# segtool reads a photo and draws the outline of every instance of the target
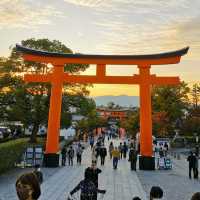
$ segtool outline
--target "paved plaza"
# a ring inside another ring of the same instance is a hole
[[[164,191],[164,199],[167,200],[171,199],[176,200],[189,200],[193,192],[200,191],[200,180],[189,180],[187,172],[187,163],[184,157],[179,160],[173,160],[173,170],[165,171],[166,170],[160,171],[139,171],[135,172],[130,170],[129,162],[123,159],[119,161],[119,165],[117,170],[113,170],[112,166],[112,162],[107,156],[105,166],[101,167],[98,162],[98,167],[102,169],[102,172],[99,176],[99,189],[106,189],[107,191],[103,199],[106,200],[132,200],[132,196],[139,196],[143,200],[149,199],[149,190],[154,185],[158,185],[162,187]],[[64,200],[69,192],[71,190],[78,184],[81,179],[83,179],[84,169],[90,165],[91,161],[91,152],[89,147],[84,151],[83,158],[83,163],[81,166],[77,166],[75,161],[74,167],[68,166],[57,168],[43,168],[42,170],[44,174],[44,182],[42,185],[42,194],[39,200]],[[0,176],[0,200],[17,200],[15,189],[15,182],[18,175],[26,171],[30,171],[32,169],[16,169],[6,174]],[[119,141],[114,141],[114,144],[119,144]],[[78,198],[79,193],[75,196]],[[101,199],[101,194],[98,198]]]

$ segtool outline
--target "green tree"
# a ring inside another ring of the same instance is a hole
[[[200,84],[197,83],[193,85],[192,88],[191,92],[192,100],[192,104],[194,108],[197,108],[199,106],[200,98]]]
[[[199,109],[199,113],[198,117],[197,115],[191,115],[193,114],[188,115],[186,119],[183,121],[183,125],[182,130],[183,134],[187,136],[193,136],[195,132],[196,133],[197,133],[198,136],[200,136],[200,111]]]
[[[24,83],[21,75],[25,73],[45,74],[51,71],[52,66],[43,63],[31,62],[23,61],[19,52],[17,52],[15,48],[13,48],[10,57],[6,59],[1,57],[0,62],[0,70],[1,74],[0,87],[0,104],[1,105],[0,113],[4,113],[0,118],[1,121],[6,120],[10,121],[15,120],[21,121],[26,126],[32,124],[33,128],[31,137],[31,141],[34,142],[36,141],[36,136],[40,124],[47,124],[49,106],[49,102],[51,90],[50,89],[51,87],[49,83]],[[70,49],[60,42],[56,40],[51,41],[47,39],[37,39],[32,38],[27,40],[23,40],[21,43],[23,46],[31,48],[50,52],[69,53],[73,53],[71,49]],[[80,96],[80,95],[84,96],[88,94],[87,85],[79,84],[65,84],[64,87],[64,96],[70,94]],[[89,66],[84,64],[69,64],[64,67],[65,72],[78,73],[85,70]],[[62,106],[61,125],[68,123],[70,119],[69,105],[63,101]],[[78,102],[77,105],[81,105]]]
[[[162,123],[164,127],[166,134],[171,134],[174,130],[176,123],[178,119],[181,120],[184,116],[184,111],[188,109],[189,103],[189,99],[188,95],[190,90],[186,83],[182,82],[182,83],[176,86],[153,87],[152,94],[152,101],[153,113],[159,113],[157,112],[165,113],[165,119],[161,119],[166,123]],[[155,126],[153,126],[153,132],[157,131],[156,130]]]
[[[136,111],[131,111],[129,112],[126,120],[121,121],[120,125],[123,129],[124,127],[129,136],[134,137],[135,137],[135,136],[139,130],[140,125],[139,116],[139,109],[134,110]]]
[[[93,130],[95,130],[97,134],[97,128],[102,127],[106,127],[107,125],[107,120],[102,118],[101,117],[97,115],[96,108],[96,107],[89,106],[90,110],[91,111],[86,114],[88,115],[85,115],[85,118],[78,122],[77,127],[77,129],[81,131],[82,133],[86,133],[87,134],[91,132],[93,132]],[[91,101],[88,102],[91,103]]]
[[[200,135],[200,107],[199,103],[200,99],[200,84],[197,83],[193,85],[190,92],[191,98],[190,97],[191,104],[188,109],[184,120],[183,121],[183,126],[181,130],[182,131],[184,135],[190,136],[194,136],[194,133],[197,133],[199,137]]]

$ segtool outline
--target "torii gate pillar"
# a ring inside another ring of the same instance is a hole
[[[140,154],[143,155],[139,157],[139,165],[140,169],[146,169],[146,167],[150,170],[154,170],[155,168],[155,160],[153,156],[152,158],[152,119],[151,98],[151,87],[149,78],[151,77],[150,74],[150,66],[138,66],[139,70],[139,73],[142,79],[140,85],[139,84],[140,104]]]
[[[59,154],[53,152],[59,152],[60,149],[59,144],[60,123],[61,106],[62,102],[62,85],[63,87],[62,80],[58,77],[61,77],[64,72],[64,66],[54,66],[53,71],[54,76],[54,80],[52,80],[51,95],[50,100],[50,104],[48,122],[48,138],[46,142],[46,150],[44,158],[44,162],[46,166],[53,167],[57,167],[59,164]]]

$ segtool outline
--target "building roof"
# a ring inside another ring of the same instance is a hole
[[[101,111],[110,112],[125,112],[133,110],[131,109],[124,108],[120,109],[116,109],[102,108],[97,108],[97,111]]]

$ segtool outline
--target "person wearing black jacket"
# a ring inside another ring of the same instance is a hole
[[[64,146],[61,152],[62,158],[62,166],[65,166],[66,160],[66,156],[67,150],[66,152],[66,147]]]
[[[102,146],[100,149],[99,153],[100,155],[101,161],[101,165],[104,165],[105,161],[105,157],[107,156],[107,150],[105,146]]]
[[[195,153],[195,159],[196,157],[195,162],[195,178],[198,179],[198,173],[199,175],[198,169],[199,163],[198,165],[199,160],[198,162],[199,157],[196,151]]]
[[[136,151],[133,147],[133,146],[130,147],[129,156],[129,160],[131,168],[131,170],[135,170],[136,171],[137,156],[137,152]]]
[[[127,159],[126,158],[126,155],[128,150],[128,146],[127,146],[126,142],[124,142],[123,147],[123,158]]]
[[[195,179],[195,170],[196,158],[192,151],[191,151],[189,156],[188,156],[187,160],[189,163],[189,177],[191,180],[191,171],[193,171],[193,175]]]
[[[69,167],[70,165],[73,166],[74,150],[72,146],[71,145],[67,153],[68,155],[68,159]]]
[[[85,171],[85,176],[84,180],[80,181],[80,183],[70,192],[70,196],[71,196],[76,192],[81,189],[80,200],[96,200],[96,194],[99,193],[105,194],[106,190],[102,190],[98,189],[95,185],[90,179],[90,174],[89,170],[87,171]],[[68,200],[70,200],[70,197],[68,197]]]
[[[98,174],[102,172],[101,169],[97,168],[96,166],[96,162],[94,161],[92,161],[92,163],[91,167],[86,168],[85,173],[87,172],[89,174],[89,178],[91,182],[92,181],[96,187],[97,189],[98,187]],[[94,196],[94,200],[97,200],[97,191]]]

